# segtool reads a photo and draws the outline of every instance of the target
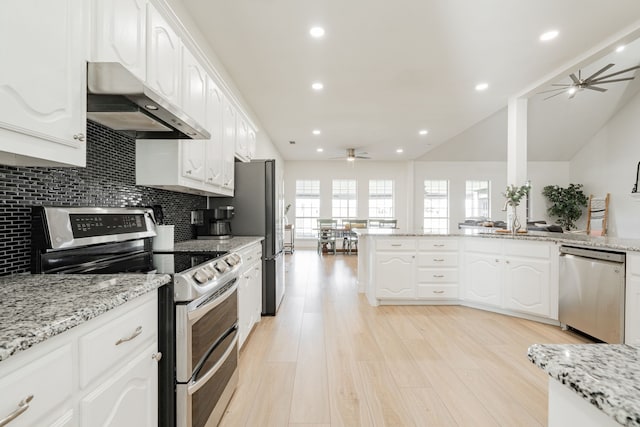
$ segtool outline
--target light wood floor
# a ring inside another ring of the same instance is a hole
[[[527,347],[534,343],[578,343],[583,339],[552,326],[468,308],[453,306],[391,306],[371,307],[357,290],[355,255],[319,255],[314,251],[298,251],[287,258],[286,294],[277,317],[263,317],[240,352],[240,383],[221,423],[225,426],[541,426],[547,425],[547,376],[526,359]]]

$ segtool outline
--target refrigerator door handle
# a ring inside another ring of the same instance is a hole
[[[263,258],[267,261],[274,260],[276,259],[283,254],[283,252],[285,251],[281,250],[279,252],[274,255],[269,257],[267,257]]]

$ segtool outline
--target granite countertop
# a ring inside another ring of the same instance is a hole
[[[171,281],[171,276],[162,274],[58,275],[40,275],[19,274],[0,278],[0,362],[19,352],[27,349],[36,344],[79,325],[135,298],[152,291]]]
[[[193,240],[184,241],[175,243],[173,249],[169,252],[226,252],[237,251],[258,242],[264,240],[264,237],[254,236],[238,236],[230,239],[222,240],[213,239]]]
[[[640,348],[621,344],[582,344],[560,345],[535,344],[528,349],[528,357],[536,365],[547,372],[549,376],[562,383],[623,426],[640,426]]]
[[[625,251],[640,251],[640,239],[630,239],[611,237],[598,237],[581,234],[559,233],[536,231],[530,231],[526,233],[519,233],[515,235],[508,233],[504,233],[489,231],[467,230],[461,230],[457,233],[441,234],[426,233],[420,230],[416,231],[397,229],[356,229],[355,231],[358,235],[365,236],[392,236],[415,237],[419,236],[440,237],[453,237],[466,236],[482,238],[496,238],[518,240],[549,241],[564,244]]]

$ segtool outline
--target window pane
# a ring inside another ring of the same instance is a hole
[[[465,204],[465,218],[468,219],[472,218],[487,219],[490,217],[490,181],[471,180],[466,181]]]
[[[393,205],[393,180],[369,180],[369,218],[381,219],[386,218],[394,218]]]
[[[343,219],[356,218],[357,214],[357,191],[356,180],[333,180],[332,187],[332,217],[338,219],[339,221]]]
[[[320,210],[320,180],[296,180],[296,187],[295,212],[295,231],[296,237],[317,237],[316,225]]]
[[[447,234],[449,229],[449,204],[448,181],[444,180],[424,180],[424,203],[423,226],[425,233],[440,233]]]

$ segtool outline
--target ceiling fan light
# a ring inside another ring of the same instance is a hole
[[[616,54],[617,53],[620,53],[625,50],[625,45],[621,45],[619,46],[615,49]]]
[[[351,162],[355,161],[355,157],[347,157],[347,158],[346,160],[350,162]]]
[[[575,86],[570,87],[567,91],[567,93],[571,95],[575,94],[577,90]]]

